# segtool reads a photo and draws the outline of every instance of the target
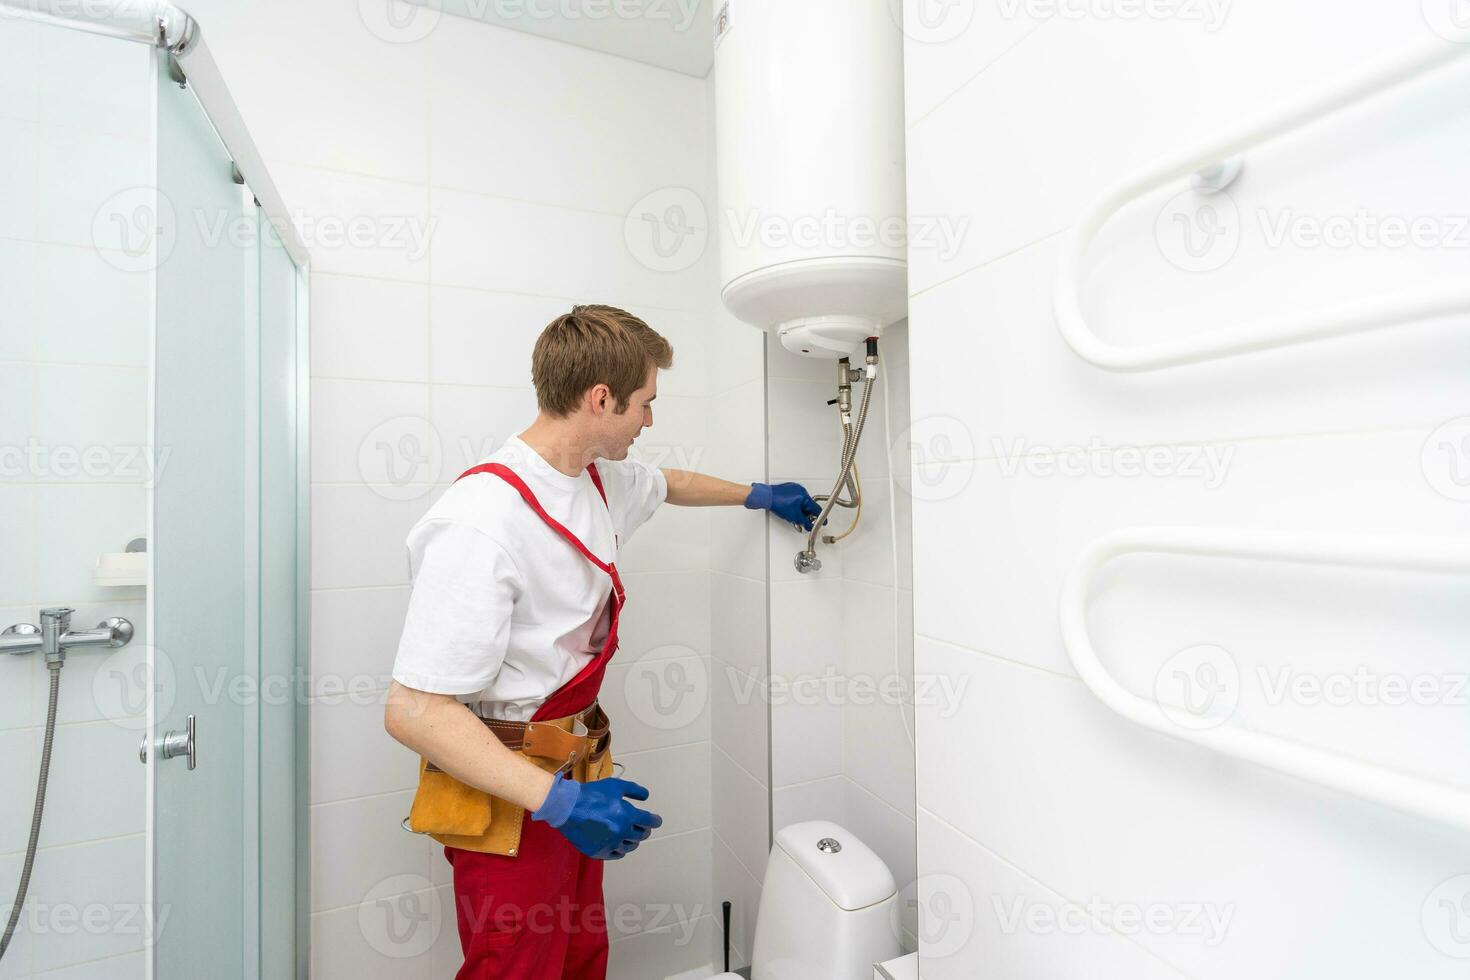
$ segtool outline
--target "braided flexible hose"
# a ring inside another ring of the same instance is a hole
[[[836,497],[847,482],[863,432],[874,385],[874,378],[864,378],[864,389],[859,412],[854,428],[850,444],[844,447],[841,470],[832,494],[825,503],[808,536],[805,554],[814,555],[818,536],[821,534],[821,529],[836,501]]]
[[[4,956],[18,924],[33,868],[43,814],[56,722],[60,671],[63,664],[58,660],[47,664],[50,673],[49,692],[43,749],[33,814],[24,863],[17,892],[3,936],[0,940],[0,959]]]

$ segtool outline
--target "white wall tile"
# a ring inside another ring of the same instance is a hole
[[[711,616],[711,586],[708,573],[670,572],[632,572],[622,576],[629,599],[619,624],[620,657],[638,658],[660,656],[708,655],[710,651]]]
[[[37,340],[33,326],[41,319],[45,305],[40,302],[39,275],[40,253],[44,247],[32,241],[0,240],[0,287],[8,298],[4,309],[0,311],[0,360],[31,360]],[[13,412],[18,398],[8,402],[7,409]],[[22,411],[30,406],[27,400],[20,403]],[[18,392],[11,381],[8,390]],[[20,370],[19,366],[10,366],[8,370]]]
[[[42,245],[36,247],[34,291],[45,300],[37,303],[31,329],[34,333],[34,357],[43,360],[147,367],[149,360],[149,341],[153,308],[149,276],[122,270],[91,248]],[[72,387],[74,397],[88,386]],[[84,281],[86,289],[75,288]]]
[[[93,572],[97,556],[102,553],[122,550],[128,542],[146,532],[145,491],[141,485],[70,485],[53,484],[38,490],[36,515],[40,526],[48,529],[45,546],[38,551],[36,594],[74,602],[117,598],[113,590],[94,584]]]
[[[147,977],[145,957],[143,953],[139,952],[104,959],[51,971],[36,974],[37,980],[99,980],[128,980]]]
[[[316,274],[311,279],[311,372],[313,376],[398,381],[429,381],[429,290],[423,285],[354,276]]]
[[[710,440],[701,471],[740,483],[765,482],[766,468],[765,449],[765,390],[760,380],[746,382],[715,397],[710,408]]]
[[[611,946],[608,969],[609,980],[645,980],[650,977],[685,977],[701,978],[711,975],[711,971],[718,968],[709,957],[718,942],[719,923],[717,917],[707,916],[692,923],[668,927],[616,940]]]
[[[1034,5],[987,2],[930,7],[917,0],[904,0],[896,6],[906,18],[904,64],[908,123],[912,127],[942,101],[954,95],[1008,51],[1047,22],[1038,18]]]
[[[713,860],[714,894],[717,903],[732,902],[730,933],[731,967],[737,969],[750,963],[753,950],[755,922],[759,905],[761,887],[756,877],[742,865],[728,845],[717,833],[713,839]],[[723,905],[717,905],[716,916],[723,916]],[[722,964],[723,945],[719,949]]]
[[[407,444],[402,441],[426,430],[430,413],[429,392],[427,385],[317,378],[311,383],[312,456],[311,471],[314,482],[343,484],[362,483],[389,486],[400,483],[435,484],[442,476],[418,461],[427,448],[407,448],[422,445],[422,439]]]
[[[424,437],[438,440],[443,461],[439,478],[449,483],[500,448],[510,437],[523,431],[535,416],[535,393],[528,388],[497,388],[435,384],[430,388],[432,431]]]
[[[619,570],[630,572],[647,572],[677,570],[703,570],[707,565],[708,541],[708,509],[667,506],[661,508],[638,532],[630,541],[625,542],[619,560]]]
[[[127,727],[105,722],[59,725],[54,735],[53,764],[48,781],[46,808],[40,840],[41,847],[141,834],[145,831],[145,767],[137,762],[138,745],[142,737],[140,727]],[[34,770],[17,782],[24,787],[34,778]],[[36,732],[36,749],[40,749],[41,732]],[[105,799],[106,806],[96,805]],[[39,763],[39,752],[33,762]]]
[[[1198,21],[1142,18],[1128,21],[1084,16],[1049,23],[927,116],[908,133],[910,222],[917,216],[946,220],[965,233],[957,250],[921,248],[910,255],[910,289],[915,294],[972,267],[1069,226],[1085,203],[1165,153],[1191,145],[1295,93],[1362,66],[1364,60],[1402,45],[1433,40],[1418,10],[1399,8],[1368,10],[1337,35],[1337,43],[1304,51],[1292,39],[1313,35],[1332,10],[1319,0],[1232,6],[1222,27],[1210,32]],[[915,93],[911,107],[932,104],[933,97]]]
[[[668,748],[615,754],[616,761],[624,767],[620,776],[650,789],[649,805],[664,821],[657,835],[666,837],[709,828],[711,821],[711,782],[710,747],[707,741]],[[708,866],[707,858],[700,858],[700,865]]]
[[[770,668],[767,639],[767,598],[764,584],[758,580],[715,573],[710,576],[711,652],[717,660],[750,674],[766,674]]]
[[[372,488],[359,484],[315,485],[312,490],[313,509],[312,534],[312,587],[318,589],[409,584],[410,578],[406,539],[409,531],[431,504],[431,499],[402,500],[390,499],[381,488]],[[361,534],[363,527],[374,528],[373,535]]]
[[[4,138],[7,151],[0,159],[0,177],[11,190],[8,196],[15,203],[5,209],[0,221],[0,232],[9,238],[34,239],[38,237],[39,189],[37,170],[40,156],[38,127],[34,123],[5,119],[0,121],[0,132]]]
[[[766,538],[764,531],[765,516],[753,514],[742,508],[717,508],[709,514],[710,554],[710,566],[714,574],[711,581],[713,603],[719,604],[731,586],[730,578],[741,578],[759,583],[764,580],[767,561]],[[749,482],[763,482],[754,479]]]
[[[1075,912],[1068,928],[1062,929],[1063,914],[1077,905],[932,815],[921,812],[919,823],[921,865],[918,889],[906,891],[905,897],[915,900],[922,915],[921,971],[924,977],[951,980],[989,975],[1025,980],[1078,975],[1178,980],[1185,976],[1121,936]]]
[[[31,728],[11,728],[0,733],[0,777],[6,786],[23,787],[35,781],[40,753],[36,730]],[[11,806],[0,812],[0,853],[24,851],[28,837],[32,812],[29,807]],[[17,792],[16,797],[23,797],[25,792]],[[7,723],[13,721],[12,716],[7,716]],[[24,691],[30,695],[29,685]]]
[[[711,834],[707,828],[681,834],[667,835],[657,832],[633,853],[620,861],[610,863],[606,870],[604,888],[610,936],[620,938],[655,929],[673,928],[692,942],[695,922],[710,914],[711,876]]]
[[[711,665],[712,731],[715,745],[754,777],[764,782],[770,779],[769,773],[772,763],[767,725],[772,716],[767,687],[769,677],[763,673],[754,676],[715,659]]]
[[[56,28],[19,18],[10,18],[3,28],[3,41],[7,55],[0,73],[0,96],[6,108],[6,118],[35,121],[40,118],[40,48],[42,33]]]
[[[155,185],[150,144],[142,133],[122,137],[93,130],[46,126],[39,129],[36,140],[37,239],[51,243],[86,247],[115,248],[124,243],[135,246],[144,243],[135,225],[122,231],[122,222],[108,223],[108,216],[132,217],[132,197],[119,196]],[[98,166],[98,160],[107,160],[107,167]],[[125,234],[133,235],[132,240],[119,237]]]
[[[765,785],[743,769],[724,753],[717,742],[712,755],[713,785],[713,804],[716,815],[716,832],[744,869],[759,882],[763,881],[771,838],[769,802],[769,794]]]
[[[531,353],[541,330],[559,315],[568,312],[573,304],[565,299],[477,289],[436,286],[432,292],[431,326],[433,347],[432,379],[440,383],[530,388],[531,384]]]
[[[703,82],[619,58],[596,54],[465,20],[435,32],[428,42],[441,69],[434,73],[433,180],[438,186],[479,191],[622,216],[642,196],[663,187],[685,187],[704,168],[710,141]]]
[[[1022,467],[1005,476],[999,463],[976,464],[969,486],[950,499],[922,502],[915,512],[916,623],[919,633],[1060,672],[1071,672],[1058,638],[1056,604],[1064,577],[1089,541],[1115,528],[1132,525],[1165,525],[1419,534],[1466,533],[1466,515],[1458,504],[1434,492],[1420,464],[1429,431],[1409,432],[1245,442],[1222,447],[1233,450],[1224,484],[1212,490],[1192,476],[1126,478],[1115,475],[1031,475]]]
[[[646,655],[625,660],[620,656],[609,665],[599,700],[613,721],[615,744],[614,755],[708,741],[711,722],[709,659],[694,656],[674,658]]]
[[[969,697],[952,717],[921,708],[920,744],[939,744],[962,737],[977,750],[966,779],[956,780],[940,753],[918,753],[920,805],[1051,888],[1076,901],[1178,907],[1185,901],[1232,915],[1224,941],[1182,930],[1136,937],[1140,943],[1193,977],[1230,977],[1258,962],[1289,964],[1293,973],[1316,976],[1409,968],[1422,977],[1452,976],[1453,960],[1436,952],[1423,933],[1419,914],[1432,890],[1470,859],[1463,841],[1449,831],[1139,729],[1109,712],[1077,681],[923,639],[918,652],[919,671],[971,678]],[[923,866],[936,859],[921,848]]]
[[[311,696],[341,692],[356,685],[371,682],[379,687],[387,687],[403,626],[410,590],[406,585],[395,587],[313,591],[311,597]]]
[[[548,296],[599,296],[602,302],[626,305],[644,304],[697,310],[707,301],[701,275],[658,272],[642,264],[626,244],[623,217],[449,190],[434,190],[431,211],[437,224],[433,238],[433,272],[435,284],[533,293]]]
[[[311,737],[312,804],[319,804],[411,789],[417,785],[419,759],[415,754],[392,739],[383,728],[383,694],[369,696],[352,694],[311,702],[309,718]]]
[[[311,915],[311,977],[344,975],[365,980],[428,980],[432,977],[430,951],[448,925],[443,907],[443,893],[432,889],[386,894],[366,912],[354,906]],[[425,907],[430,909],[427,926],[414,926],[408,915],[422,915]],[[401,946],[390,941],[393,936],[408,937]],[[369,930],[378,940],[374,944],[363,934]],[[429,929],[429,936],[420,935],[418,929]],[[425,951],[419,955],[405,955],[417,952],[421,946]],[[363,930],[364,917],[371,927]]]
[[[101,841],[38,851],[29,900],[32,909],[41,911],[24,924],[32,942],[33,969],[38,972],[143,949],[146,936],[146,911],[144,839],[141,834]],[[85,910],[92,907],[92,926],[83,928]]]
[[[866,789],[850,777],[843,777],[843,826],[872,849],[890,870],[900,891],[916,879],[917,839],[914,818],[899,810],[887,800]],[[911,936],[916,935],[916,924],[907,909],[900,908],[900,930]],[[910,951],[915,947],[903,936],[899,936]]]
[[[381,278],[399,281],[421,282],[428,281],[430,254],[441,230],[430,216],[428,189],[420,185],[284,163],[272,165],[271,172],[301,239],[310,252],[313,272]]]
[[[416,875],[427,879],[430,858],[437,857],[438,847],[429,837],[405,832],[399,824],[411,808],[413,793],[406,792],[314,805],[311,809],[311,896],[313,912],[360,904],[385,881],[399,876]]]
[[[827,820],[846,827],[847,821],[844,776],[834,775],[806,782],[777,786],[772,793],[773,826],[776,832],[794,824],[814,820]]]

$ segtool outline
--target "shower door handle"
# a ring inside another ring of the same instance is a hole
[[[197,727],[195,715],[191,714],[186,717],[186,729],[182,731],[167,731],[156,739],[156,749],[160,759],[168,759],[184,756],[187,760],[187,770],[194,771],[197,765],[196,742]],[[146,763],[148,743],[146,737],[139,751],[140,761]]]

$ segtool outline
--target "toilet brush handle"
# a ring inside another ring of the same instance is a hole
[[[723,917],[724,947],[723,951],[724,957],[724,972],[730,973],[730,928],[732,904],[730,901],[724,901],[722,905]]]

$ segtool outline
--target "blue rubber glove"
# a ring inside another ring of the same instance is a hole
[[[663,822],[660,816],[627,803],[624,797],[645,802],[649,797],[648,790],[634,782],[613,778],[581,783],[565,778],[558,778],[540,809],[532,813],[532,819],[544,822],[561,832],[582,854],[597,860],[617,860],[634,850]]]
[[[813,499],[802,485],[792,482],[773,485],[754,483],[744,503],[745,508],[756,510],[768,510],[790,523],[798,525],[810,532],[814,521],[821,513],[821,506]]]

